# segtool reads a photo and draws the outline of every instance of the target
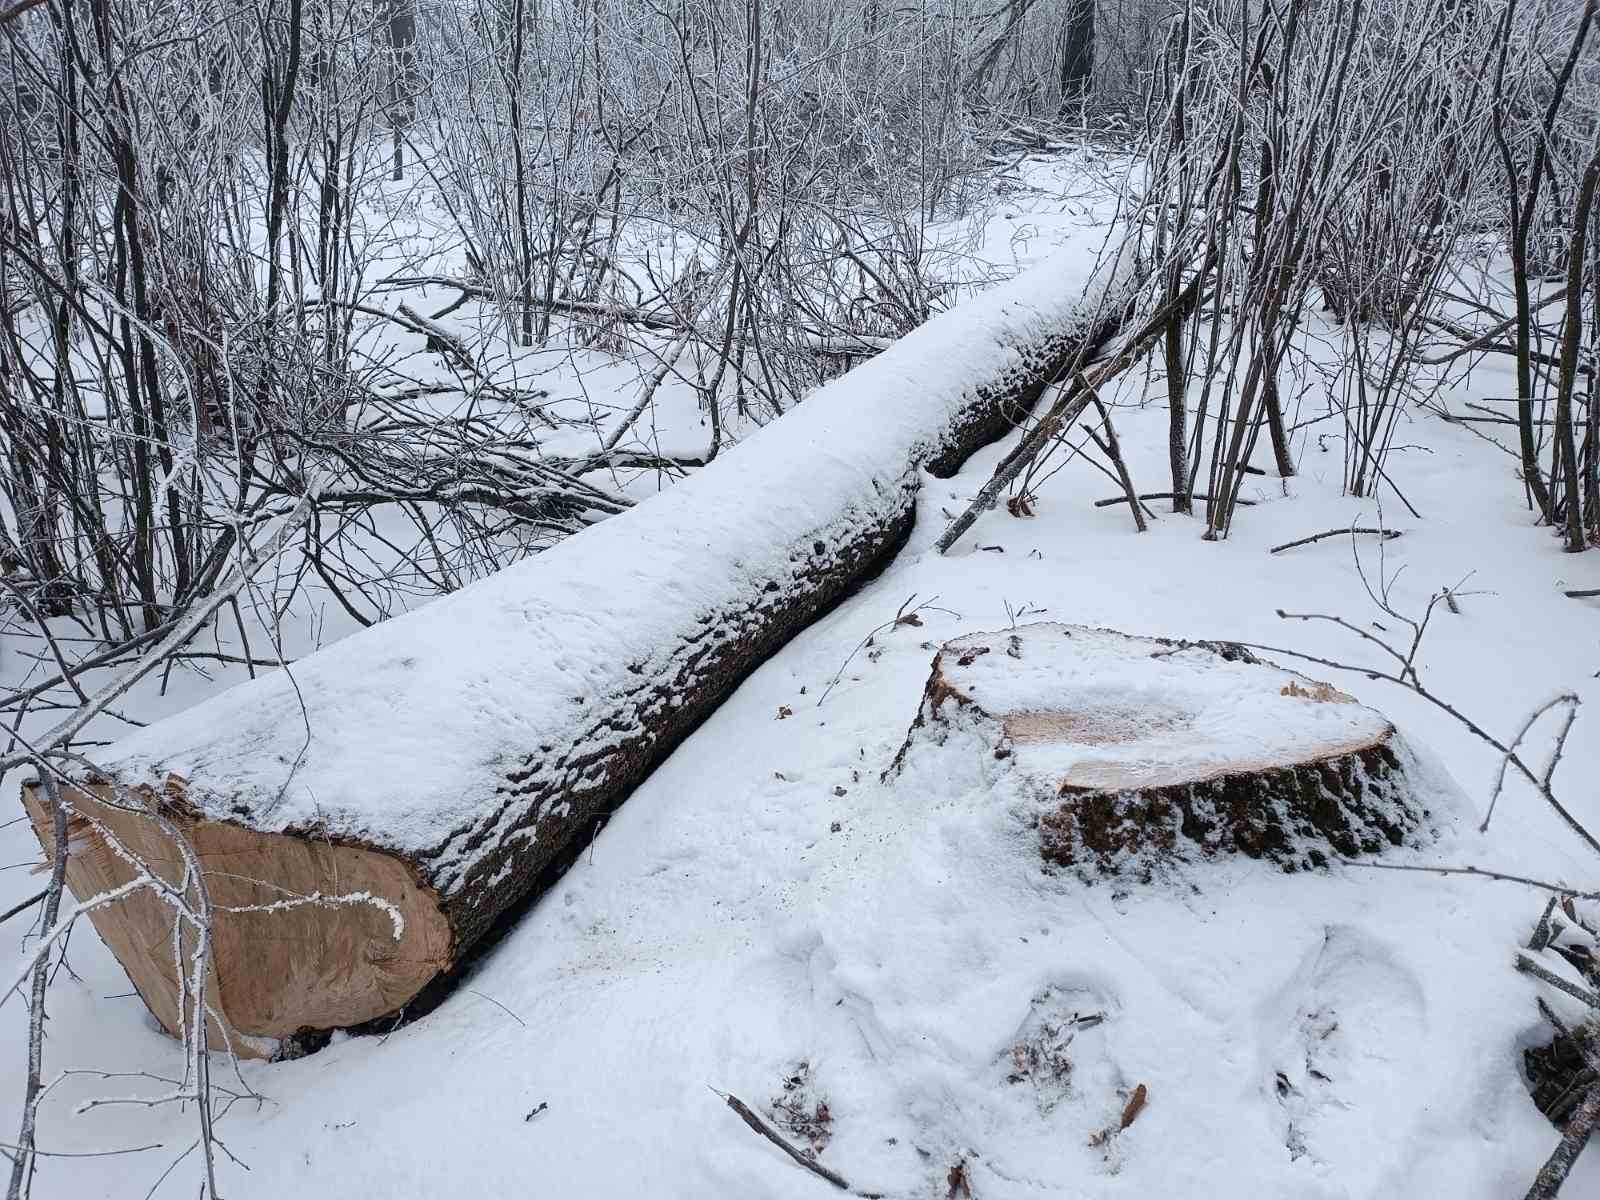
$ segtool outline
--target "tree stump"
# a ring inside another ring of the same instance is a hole
[[[1161,862],[1233,853],[1269,860],[1289,871],[1323,865],[1336,857],[1375,853],[1424,836],[1429,815],[1408,786],[1398,735],[1386,718],[1331,687],[1264,662],[1237,644],[1150,639],[1054,622],[952,640],[937,653],[919,712],[898,758],[934,751],[954,728],[977,730],[1045,805],[1038,823],[1041,854],[1047,863],[1092,874],[1148,873]]]

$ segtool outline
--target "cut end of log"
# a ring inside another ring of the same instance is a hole
[[[272,1057],[286,1043],[307,1034],[354,1026],[400,1011],[423,987],[451,965],[454,939],[437,897],[402,859],[371,849],[289,834],[266,833],[196,816],[183,802],[181,784],[175,779],[167,794],[68,789],[64,798],[74,813],[69,827],[67,884],[81,902],[128,884],[137,878],[130,854],[176,891],[184,890],[184,859],[162,818],[186,838],[200,864],[212,911],[210,968],[207,974],[208,1044],[214,1051],[230,1047],[242,1057]],[[174,960],[191,970],[197,929],[152,887],[135,891],[89,913],[97,932],[125,969],[134,987],[159,1022],[177,1037],[184,1026],[183,995]],[[23,802],[44,846],[52,845],[49,799],[31,784],[23,788]],[[190,886],[185,899],[192,910],[198,906],[198,890]]]
[[[1050,622],[953,640],[936,655],[922,705],[901,754],[940,752],[951,727],[976,727],[1045,808],[1039,818],[1040,851],[1047,864],[1102,873],[1147,872],[1159,862],[1234,853],[1276,862],[1288,870],[1324,865],[1335,857],[1375,853],[1422,837],[1429,816],[1408,785],[1395,731],[1384,717],[1331,687],[1263,662],[1241,647],[1226,643],[1183,643]]]

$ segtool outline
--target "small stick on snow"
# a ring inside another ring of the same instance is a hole
[[[1348,534],[1368,534],[1381,536],[1385,540],[1392,540],[1402,535],[1403,530],[1390,530],[1373,527],[1352,527],[1346,528],[1332,529],[1300,539],[1272,547],[1268,553],[1275,554],[1288,549],[1309,544],[1332,537]]]
[[[1093,506],[1098,508],[1109,507],[1113,505],[1128,503],[1128,498],[1124,495],[1111,497],[1095,501]],[[1153,493],[1140,493],[1137,498],[1141,501],[1149,500],[1172,499],[1174,494],[1170,492],[1157,492]],[[1211,496],[1204,493],[1194,493],[1189,498],[1193,500],[1212,500]],[[1252,506],[1257,503],[1254,499],[1240,498],[1235,503],[1245,506]]]
[[[526,1022],[512,1010],[504,1004],[488,994],[473,988],[464,989],[471,993],[489,1001],[517,1021],[522,1027],[526,1029]]]
[[[1570,1037],[1572,1032],[1565,1023],[1557,1016],[1543,996],[1536,997],[1536,1004],[1541,1014],[1561,1036]]]
[[[1552,936],[1552,917],[1560,897],[1553,894],[1549,899],[1541,917],[1535,928],[1527,947],[1530,951],[1539,952],[1547,948]]]
[[[775,1130],[737,1097],[729,1093],[715,1092],[753,1130],[767,1139],[784,1152],[802,1167],[844,1191],[852,1191],[850,1184],[841,1176],[811,1159],[790,1144]]]

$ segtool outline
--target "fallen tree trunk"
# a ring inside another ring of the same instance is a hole
[[[121,808],[75,793],[86,842],[119,841],[160,859],[143,806],[158,809],[194,843],[219,907],[259,907],[287,897],[371,893],[404,917],[396,945],[389,913],[356,904],[301,904],[289,912],[220,913],[216,935],[218,1014],[237,1035],[264,1040],[361,1023],[401,1011],[453,970],[572,859],[611,811],[765,659],[893,554],[910,532],[921,470],[944,476],[1027,414],[1050,382],[1074,367],[1120,316],[1132,272],[1057,260],[931,321],[676,487],[521,564],[134,734],[100,756],[102,796],[117,795]],[[157,1018],[177,1029],[170,920],[157,899],[137,894],[93,917]],[[80,898],[116,886],[132,872],[121,854],[74,848],[67,877]],[[36,825],[49,819],[41,794],[24,796]]]

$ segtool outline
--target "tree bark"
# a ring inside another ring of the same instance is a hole
[[[384,0],[386,33],[390,58],[389,71],[389,117],[393,138],[393,181],[401,181],[404,177],[404,133],[411,125],[414,113],[414,101],[418,87],[416,56],[416,0]]]
[[[1086,102],[1092,90],[1095,35],[1095,0],[1071,0],[1062,33],[1059,78],[1062,112],[1066,113]]]

